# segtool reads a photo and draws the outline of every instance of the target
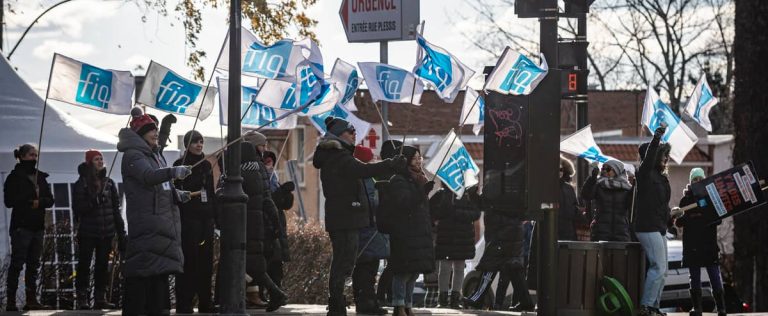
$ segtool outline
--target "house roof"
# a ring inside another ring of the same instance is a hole
[[[598,144],[605,155],[610,156],[625,162],[637,162],[639,158],[638,155],[638,146],[642,143],[630,144],[626,143],[620,144],[614,143],[602,144],[599,141]],[[696,146],[694,146],[684,159],[685,162],[708,162],[712,159],[707,154]]]

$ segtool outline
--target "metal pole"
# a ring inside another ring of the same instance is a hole
[[[556,206],[545,209],[540,209],[541,222],[539,226],[540,256],[538,275],[538,315],[557,315],[557,250],[557,215],[560,207]],[[547,61],[557,61],[557,31],[558,11],[557,0],[541,0],[540,25],[540,49]],[[557,188],[552,188],[552,195],[558,194]],[[554,98],[548,101],[559,103],[559,98]],[[560,91],[552,91],[548,93],[556,94]],[[555,144],[547,144],[547,146],[559,146]],[[553,154],[559,151],[553,149]]]
[[[381,101],[381,105],[382,123],[383,126],[382,131],[382,143],[388,140],[390,136],[387,126],[388,120],[388,103],[384,101]],[[385,64],[388,63],[388,41],[380,41],[380,62]]]
[[[4,36],[3,38],[4,32],[4,0],[0,0],[0,52],[4,51],[3,50],[3,46]]]
[[[240,0],[230,0],[229,55],[228,120],[228,141],[238,140],[226,150],[225,159],[227,167],[222,197],[222,205],[220,214],[221,236],[220,290],[221,313],[232,315],[246,315],[245,294],[245,285],[246,207],[245,202],[249,199],[242,189],[242,179],[239,166],[241,157],[240,144],[241,125],[240,121],[241,79],[241,73],[240,69],[241,59],[240,51],[241,45],[241,27]]]
[[[576,91],[579,96],[576,100],[577,112],[577,130],[589,125],[588,114],[588,98],[586,97],[587,91]],[[580,14],[577,20],[577,28],[576,41],[587,41],[587,26],[586,13]],[[586,179],[588,172],[588,163],[583,159],[578,159],[577,164],[577,184],[580,189]],[[587,70],[587,65],[586,54],[582,60],[577,60],[579,70]],[[579,88],[583,85],[579,83],[578,88]]]

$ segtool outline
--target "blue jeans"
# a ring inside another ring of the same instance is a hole
[[[659,308],[661,296],[663,289],[668,266],[667,257],[667,242],[664,236],[658,232],[637,232],[636,235],[650,264],[646,276],[642,296],[640,303],[643,306]]]
[[[709,276],[711,286],[713,290],[723,290],[723,285],[719,265],[713,264],[714,265],[707,266],[706,270]],[[701,271],[702,267],[689,267],[690,275],[690,285],[692,289],[701,289]]]
[[[415,286],[415,282],[419,274],[415,273],[395,273],[392,282],[392,295],[393,297],[392,306],[403,306],[409,308],[413,307],[413,291]]]

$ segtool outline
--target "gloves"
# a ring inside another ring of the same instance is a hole
[[[666,125],[662,125],[656,129],[654,134],[654,138],[658,138],[659,139],[665,134],[666,130]]]
[[[672,217],[676,217],[680,216],[684,214],[684,210],[683,212],[680,207],[673,207],[671,210],[671,215]]]
[[[594,178],[598,176],[599,172],[599,166],[598,162],[593,162],[590,164],[591,176]]]
[[[167,114],[161,121],[161,125],[159,127],[159,144],[161,148],[165,148],[169,139],[171,126],[178,121],[175,116],[171,114]]]
[[[292,192],[295,190],[295,186],[294,182],[290,181],[283,183],[280,187],[281,190],[286,190],[284,191]]]
[[[191,193],[190,191],[180,190],[175,191],[178,193],[180,203],[186,203],[190,201],[191,199]]]
[[[172,167],[172,174],[173,178],[181,180],[185,179],[188,176],[192,173],[190,166],[174,166],[176,167]]]

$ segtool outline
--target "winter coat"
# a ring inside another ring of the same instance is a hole
[[[360,229],[359,240],[360,249],[361,254],[358,262],[367,262],[390,258],[390,244],[389,235],[382,233],[377,230],[375,213],[374,211],[378,206],[378,196],[374,179],[368,178],[363,180],[369,204],[371,208],[369,225]]]
[[[578,201],[574,186],[565,181],[560,181],[560,205],[558,223],[558,240],[572,241],[577,240],[575,224],[581,219]]]
[[[74,185],[72,197],[73,201],[72,206],[75,218],[75,222],[78,223],[78,236],[82,237],[101,238],[113,238],[117,232],[121,236],[125,234],[125,227],[121,213],[121,207],[122,201],[120,198],[117,187],[113,180],[106,176],[106,169],[102,169],[97,176],[102,183],[101,189],[96,192],[95,188],[89,188],[88,179],[88,169],[93,167],[86,163],[81,163],[78,167],[79,178]]]
[[[664,155],[668,154],[670,149],[669,144],[660,144],[660,137],[654,137],[647,149],[646,156],[642,162],[636,173],[636,189],[633,224],[635,232],[660,232],[663,236],[667,229],[667,224],[670,217],[670,209],[668,204],[671,196],[671,191],[669,181],[666,175],[658,170],[657,165]]]
[[[522,259],[523,253],[523,247],[524,235],[522,221],[511,212],[491,210],[493,211],[486,211],[483,218],[485,229],[484,237],[485,239],[485,247],[483,255],[477,267],[478,270],[485,271],[502,271],[504,264],[517,257]]]
[[[474,222],[479,219],[480,215],[479,205],[471,200],[468,194],[464,194],[461,199],[456,199],[453,193],[450,190],[442,189],[430,198],[431,209],[434,205],[434,219],[437,220],[435,253],[438,260],[467,260],[475,257],[475,235]]]
[[[629,211],[632,204],[632,192],[631,188],[609,188],[599,184],[596,177],[589,176],[582,188],[581,194],[583,199],[594,201],[593,205],[596,209],[591,227],[591,237],[592,241],[615,241],[626,242],[630,241],[629,225],[628,221]]]
[[[388,160],[377,163],[363,163],[353,157],[354,146],[348,144],[331,136],[326,136],[319,141],[314,154],[313,163],[314,167],[320,170],[323,192],[325,199],[325,227],[327,231],[357,229],[368,226],[370,222],[370,213],[371,209],[368,203],[362,179],[393,173]]]
[[[23,167],[23,163],[17,163],[6,179],[4,185],[4,202],[7,208],[12,209],[9,233],[14,231],[19,228],[35,231],[39,231],[44,229],[45,221],[45,209],[54,206],[54,200],[47,180],[48,174],[44,172],[40,171],[35,172],[35,168],[31,167],[27,170]],[[36,193],[36,187],[33,181],[36,172],[37,176],[36,182],[39,186],[39,197]],[[38,200],[38,208],[32,208],[33,200]]]
[[[176,205],[177,193],[172,184],[174,170],[166,167],[165,162],[156,150],[151,149],[147,143],[136,133],[128,128],[122,128],[119,133],[118,150],[124,153],[122,160],[122,168],[123,184],[127,202],[128,242],[125,256],[126,260],[123,272],[126,277],[145,277],[179,273],[183,273],[183,264],[184,260],[181,247],[181,232],[179,211]]]
[[[721,222],[714,214],[711,209],[694,209],[686,212],[680,217],[676,219],[675,225],[683,228],[683,267],[706,267],[719,263],[719,248],[717,242],[717,227]],[[689,188],[685,188],[684,195],[680,200],[679,207],[683,207],[692,204],[697,203]]]
[[[279,244],[279,253],[274,255],[279,255],[281,261],[286,262],[290,261],[290,250],[288,242],[287,227],[287,221],[285,212],[293,206],[294,200],[293,192],[287,188],[286,184],[278,184],[275,190],[270,193],[277,210],[277,244],[273,243],[275,249]],[[270,182],[270,183],[270,188],[276,187]],[[270,179],[276,178],[270,175]]]
[[[390,234],[391,253],[387,265],[396,273],[431,273],[435,268],[435,257],[431,222],[428,199],[423,187],[418,184],[408,175],[397,174],[390,179],[389,189],[393,196],[399,197],[393,204],[395,212],[387,215],[393,218],[395,224]]]
[[[174,183],[177,189],[193,192],[201,191],[205,190],[205,203],[201,195],[194,197],[189,201],[180,205],[181,215],[182,220],[214,221],[216,217],[216,205],[215,182],[213,175],[212,165],[206,160],[196,166],[192,169],[192,174],[182,180],[176,180]],[[175,166],[185,165],[190,166],[195,164],[204,159],[204,155],[195,155],[187,152],[186,156],[178,159],[172,164]],[[182,158],[186,160],[183,163]]]

